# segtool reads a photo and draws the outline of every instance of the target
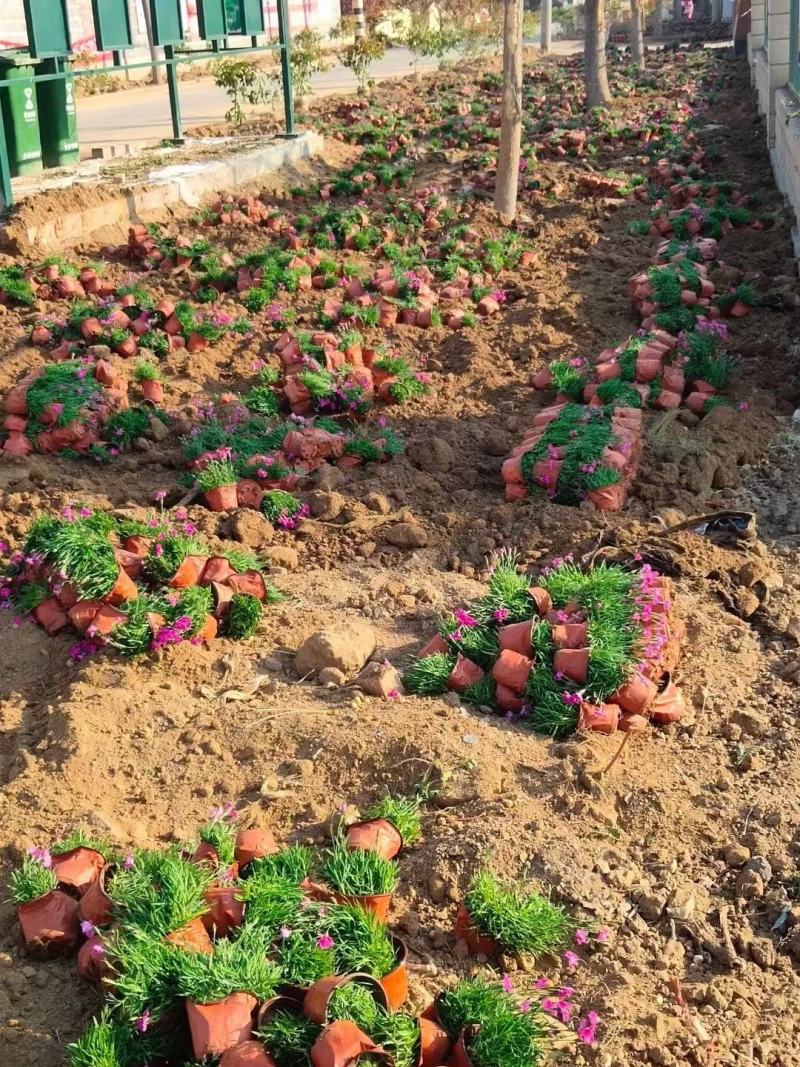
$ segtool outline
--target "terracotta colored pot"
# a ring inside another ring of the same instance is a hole
[[[615,704],[605,703],[599,706],[584,701],[580,706],[580,710],[577,727],[577,731],[588,731],[610,734],[617,730],[620,714],[620,708]]]
[[[678,721],[682,718],[686,710],[685,700],[681,692],[672,680],[668,673],[664,678],[659,692],[651,706],[650,716],[652,721],[659,724],[667,724]]]
[[[238,506],[237,487],[235,483],[231,484],[215,487],[204,492],[204,498],[210,510],[217,512],[233,510]]]
[[[228,936],[230,931],[241,926],[243,921],[245,906],[243,901],[237,896],[241,891],[237,886],[211,886],[205,891],[204,899],[210,910],[200,918],[208,933],[219,938]]]
[[[209,585],[213,582],[222,582],[236,572],[226,557],[218,556],[212,556],[207,560],[198,584],[203,585]]]
[[[638,715],[624,712],[619,716],[618,728],[621,732],[628,733],[640,733],[646,731],[648,724],[648,719],[643,715]]]
[[[587,497],[597,510],[604,511],[616,511],[620,510],[624,501],[624,487],[621,482],[595,490],[592,490],[587,493]]]
[[[368,989],[378,1005],[387,1010],[389,1006],[386,993],[379,981],[365,973],[355,973],[348,975],[335,975],[324,977],[313,984],[306,993],[303,1002],[303,1013],[314,1022],[320,1025],[326,1025],[328,1021],[328,1005],[331,997],[335,990],[341,986],[352,982]]]
[[[310,1054],[313,1067],[356,1067],[360,1058],[367,1054],[379,1057],[387,1067],[392,1067],[393,1061],[381,1047],[377,1045],[352,1022],[348,1020],[340,1020],[331,1024],[320,1034],[312,1048]]]
[[[201,641],[211,642],[217,636],[219,627],[216,618],[212,615],[206,615],[201,628],[197,631],[196,638]]]
[[[336,902],[356,906],[367,912],[372,914],[382,923],[388,923],[388,916],[394,893],[369,895],[365,894],[353,895],[342,894],[334,890],[333,897]]]
[[[467,1051],[466,1042],[474,1038],[480,1028],[476,1026],[468,1026],[461,1034],[453,1047],[450,1059],[448,1061],[448,1067],[473,1067],[472,1061]]]
[[[88,887],[80,898],[79,903],[79,913],[81,921],[89,921],[96,927],[101,927],[111,923],[113,904],[107,893],[105,886],[106,878],[109,868],[105,866],[100,872],[98,876]]]
[[[267,1052],[261,1042],[254,1040],[250,1040],[241,1043],[227,1050],[220,1059],[218,1067],[277,1067],[277,1063]]]
[[[610,699],[620,707],[624,712],[636,715],[642,715],[646,713],[656,698],[658,690],[656,684],[637,671],[628,680]]]
[[[198,584],[207,562],[207,557],[190,555],[185,557],[168,583],[172,588],[186,588]]]
[[[199,917],[167,935],[164,940],[188,952],[205,953],[213,953],[213,947],[201,917]]]
[[[417,1061],[417,1067],[437,1067],[445,1062],[451,1050],[452,1044],[448,1034],[438,1021],[420,1016],[418,1020],[420,1031],[420,1046]]]
[[[250,1039],[252,1033],[253,1013],[257,1003],[257,999],[248,993],[236,992],[213,1004],[197,1004],[191,1000],[186,1000],[186,1010],[194,1055],[198,1060],[210,1055],[218,1055],[239,1044]]]
[[[492,670],[492,675],[496,683],[509,689],[513,692],[519,694],[523,692],[533,665],[533,660],[527,656],[521,654],[510,649],[503,649],[495,663]]]
[[[300,887],[308,899],[319,902],[333,902],[336,896],[330,888],[309,878],[306,878],[301,882]]]
[[[386,994],[391,1011],[398,1011],[407,999],[409,990],[407,964],[408,949],[404,941],[398,936],[390,932],[389,937],[395,949],[395,958],[396,964],[392,971],[380,979],[380,983]]]
[[[527,592],[534,604],[537,613],[540,617],[545,615],[552,610],[553,604],[549,593],[544,588],[535,586],[528,588]]]
[[[205,350],[208,346],[208,340],[200,334],[192,332],[189,336],[186,342],[186,348],[189,353],[196,353]]]
[[[10,432],[3,446],[3,451],[9,454],[18,455],[25,455],[30,454],[33,450],[33,446],[30,440],[22,432]]]
[[[403,839],[396,827],[387,819],[380,818],[354,823],[346,829],[346,844],[349,850],[361,850],[373,852],[387,860],[392,860],[400,853],[403,847]]]
[[[126,614],[110,604],[102,604],[86,631],[88,636],[102,638],[111,633],[114,628],[125,623],[127,619]]]
[[[68,615],[71,623],[81,634],[85,634],[88,628],[92,623],[103,604],[98,600],[78,600],[68,611]]]
[[[51,597],[41,603],[33,612],[35,620],[52,636],[56,634],[71,623],[62,603],[58,599]]]
[[[417,654],[417,659],[421,659],[436,653],[448,653],[449,647],[443,637],[437,634],[423,646]]]
[[[246,572],[230,576],[225,582],[235,593],[247,594],[255,597],[262,602],[266,597],[266,583],[261,573],[256,571],[246,571]]]
[[[119,605],[128,601],[137,599],[139,594],[135,583],[121,566],[117,578],[112,588],[106,595],[104,599],[111,605]]]
[[[159,404],[163,401],[164,395],[164,387],[162,381],[155,379],[146,379],[141,382],[143,395],[145,400],[155,404]]]
[[[447,680],[447,689],[462,693],[471,685],[481,680],[484,676],[484,671],[474,662],[459,654],[455,665]]]
[[[552,639],[556,648],[579,649],[587,646],[588,634],[588,622],[579,622],[575,623],[557,624],[552,627]]]
[[[554,653],[554,673],[562,673],[571,680],[580,684],[585,683],[587,679],[589,658],[589,648],[579,649],[559,649]]]
[[[103,954],[96,955],[96,947],[103,948],[103,940],[100,935],[94,934],[83,943],[78,952],[76,963],[79,975],[84,979],[98,985],[106,975],[110,973],[110,968]]]
[[[303,1003],[307,990],[299,990],[297,994],[285,992],[276,995],[266,1000],[259,1006],[256,1018],[255,1030],[258,1032],[263,1030],[273,1014],[277,1011],[284,1011],[293,1013],[299,1016],[303,1014]]]
[[[545,367],[531,377],[531,384],[534,389],[541,390],[549,389],[553,383],[553,376],[549,368]]]
[[[74,898],[58,890],[54,890],[34,900],[18,906],[17,914],[27,949],[33,953],[46,956],[58,956],[72,954],[81,939],[78,913],[78,903]]]
[[[501,626],[498,632],[500,649],[513,651],[525,657],[530,657],[532,652],[531,645],[531,635],[533,619]]]
[[[520,712],[526,706],[526,701],[524,697],[517,694],[506,686],[498,684],[495,688],[495,699],[499,708],[504,711],[516,714]]]
[[[52,868],[60,884],[75,889],[80,897],[85,894],[91,885],[96,882],[105,866],[105,859],[100,853],[90,848],[79,847],[60,854],[52,854]]]
[[[235,859],[241,868],[256,859],[277,853],[279,849],[273,835],[268,829],[252,828],[239,832],[236,838]]]
[[[121,568],[130,578],[134,579],[139,576],[146,555],[130,552],[125,549],[115,548],[115,556]]]
[[[493,937],[483,934],[473,925],[470,914],[465,904],[459,905],[454,931],[456,938],[465,942],[472,955],[483,954],[487,956],[492,956],[501,948],[500,943]]]

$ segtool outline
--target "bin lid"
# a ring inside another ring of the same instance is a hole
[[[31,56],[27,49],[7,49],[5,50],[0,50],[0,69],[6,69],[16,67],[34,66],[41,61]]]

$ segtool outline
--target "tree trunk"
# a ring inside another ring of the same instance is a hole
[[[633,63],[642,70],[645,66],[645,53],[643,37],[643,31],[644,11],[641,0],[630,0],[631,13],[630,28],[631,51]]]
[[[541,0],[540,48],[543,52],[548,53],[551,51],[552,43],[552,0]]]
[[[142,6],[151,59],[155,62],[163,58],[163,54],[159,48],[154,44],[152,20],[150,5],[150,0],[143,0]],[[151,83],[156,85],[163,84],[165,75],[165,71],[164,67],[154,65],[151,69]]]
[[[504,34],[503,89],[501,111],[501,130],[496,181],[494,207],[505,222],[512,222],[516,215],[522,124],[522,29],[523,11],[522,0],[504,0]]]
[[[353,0],[353,14],[355,21],[355,36],[356,40],[363,40],[365,37],[365,21],[363,0]]]
[[[612,99],[607,77],[605,48],[606,34],[604,5],[606,0],[586,0],[585,7],[586,28],[585,33],[585,72],[587,103],[589,108],[602,106],[610,103]]]
[[[663,19],[664,14],[663,5],[663,0],[656,0],[654,9],[653,34],[656,38],[660,38],[662,33]]]

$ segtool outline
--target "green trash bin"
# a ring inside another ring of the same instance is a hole
[[[37,96],[34,83],[25,84],[24,79],[34,74],[38,62],[23,50],[8,50],[0,53],[0,97],[11,173],[14,177],[39,171],[43,167]]]
[[[68,73],[67,77],[36,83],[36,93],[38,102],[42,157],[45,167],[61,167],[77,164],[79,160],[79,150],[74,85],[74,79],[69,73],[71,66],[69,61],[60,57],[41,60],[39,74],[53,74],[59,71]]]

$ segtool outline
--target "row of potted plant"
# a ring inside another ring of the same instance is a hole
[[[423,647],[402,678],[407,691],[428,696],[455,690],[465,702],[521,720],[541,732],[560,737],[577,730],[639,732],[651,721],[660,724],[679,721],[686,707],[672,676],[679,658],[685,628],[676,613],[671,582],[646,565],[631,570],[617,564],[600,563],[583,569],[567,559],[556,560],[535,578],[518,568],[516,556],[506,553],[493,560],[487,593],[480,599],[440,621],[439,633]]]
[[[52,636],[73,627],[84,639],[74,649],[75,659],[107,645],[126,656],[134,656],[188,641],[195,643],[212,640],[219,633],[235,639],[246,639],[257,631],[265,606],[281,597],[267,582],[259,559],[241,550],[215,555],[197,535],[191,522],[172,523],[164,513],[144,523],[78,507],[66,508],[60,517],[42,517],[34,521],[22,549],[13,553],[0,588],[0,604],[16,611],[18,621],[28,615]]]
[[[11,890],[27,951],[45,956],[76,955],[80,976],[103,987],[107,1002],[100,1016],[68,1050],[70,1067],[131,1067],[144,1063],[171,1065],[221,1056],[221,1067],[341,1067],[378,1062],[386,1067],[438,1067],[446,1062],[464,1067],[523,1067],[539,1060],[547,1048],[550,1016],[571,1019],[573,990],[560,989],[557,1001],[548,999],[549,982],[540,980],[527,996],[514,995],[512,980],[472,979],[443,990],[420,1015],[401,1010],[408,996],[407,947],[373,914],[363,893],[365,870],[381,871],[400,850],[418,840],[420,797],[386,797],[351,823],[343,822],[331,848],[319,855],[301,845],[278,846],[269,830],[238,828],[232,804],[219,806],[191,843],[161,851],[141,849],[124,853],[79,831],[47,848],[30,847],[11,879]],[[521,883],[505,883],[484,869],[475,876],[456,919],[455,933],[472,952],[494,957],[501,949],[538,960],[559,955],[573,940],[581,946],[590,939],[560,907]],[[579,1024],[577,1037],[594,1044],[597,1021],[593,1013]],[[578,964],[576,952],[563,952],[568,968]]]

